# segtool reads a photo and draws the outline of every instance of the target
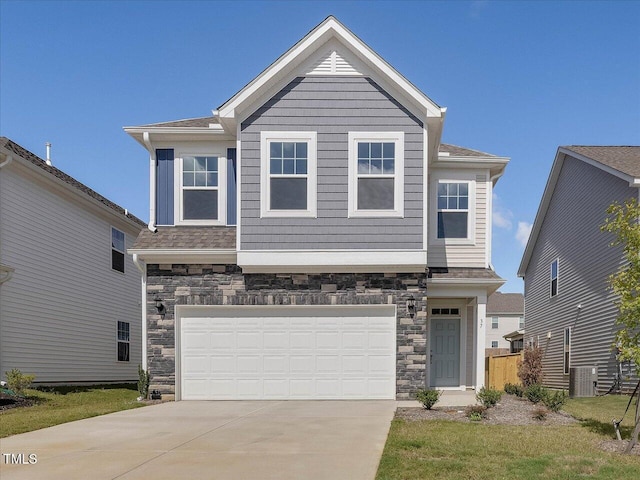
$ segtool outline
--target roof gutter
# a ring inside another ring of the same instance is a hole
[[[143,134],[143,141],[150,154],[149,172],[150,178],[150,214],[148,226],[148,229],[153,232],[157,232],[156,223],[156,204],[155,200],[156,196],[156,154],[150,139],[150,135],[148,131],[144,131]]]

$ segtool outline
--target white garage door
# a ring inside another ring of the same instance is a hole
[[[184,399],[395,399],[396,324],[394,306],[348,307],[248,307],[178,307],[179,337],[179,396]]]

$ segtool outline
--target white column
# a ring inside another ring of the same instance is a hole
[[[487,296],[485,295],[476,296],[476,327],[475,350],[475,385],[476,391],[484,386],[485,374],[485,355],[486,333],[486,308]]]

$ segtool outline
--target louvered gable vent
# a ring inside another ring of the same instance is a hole
[[[319,60],[315,62],[310,70],[305,74],[310,75],[360,75],[363,73],[359,71],[335,49],[334,49],[321,56]]]

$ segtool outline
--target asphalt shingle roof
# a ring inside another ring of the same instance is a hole
[[[560,147],[589,158],[609,167],[636,178],[640,178],[640,146],[577,146],[576,145]]]
[[[5,137],[0,137],[0,147],[4,148],[53,176],[64,182],[71,187],[77,190],[85,195],[98,201],[121,215],[125,215],[125,209],[121,207],[59,169],[51,165],[47,165],[46,161],[9,139]],[[130,213],[125,216],[136,223],[141,227],[145,227],[146,223]]]
[[[444,153],[448,153],[452,156],[459,157],[497,157],[494,155],[490,154],[480,151],[449,144],[441,143],[440,146],[439,151]]]
[[[486,268],[447,267],[446,268],[440,267],[429,267],[428,278],[433,279],[470,279],[499,280],[504,280],[496,274],[493,270]]]
[[[177,227],[158,227],[157,232],[153,233],[148,229],[144,229],[138,236],[131,249],[150,249],[236,249],[236,228],[233,226],[217,226],[197,227],[179,226]]]
[[[508,293],[496,292],[489,296],[487,304],[487,314],[503,313],[524,314],[524,296],[519,293]]]
[[[165,127],[167,128],[178,127],[208,128],[210,124],[214,123],[218,123],[218,118],[211,116],[202,117],[172,121],[143,125],[139,127]]]

